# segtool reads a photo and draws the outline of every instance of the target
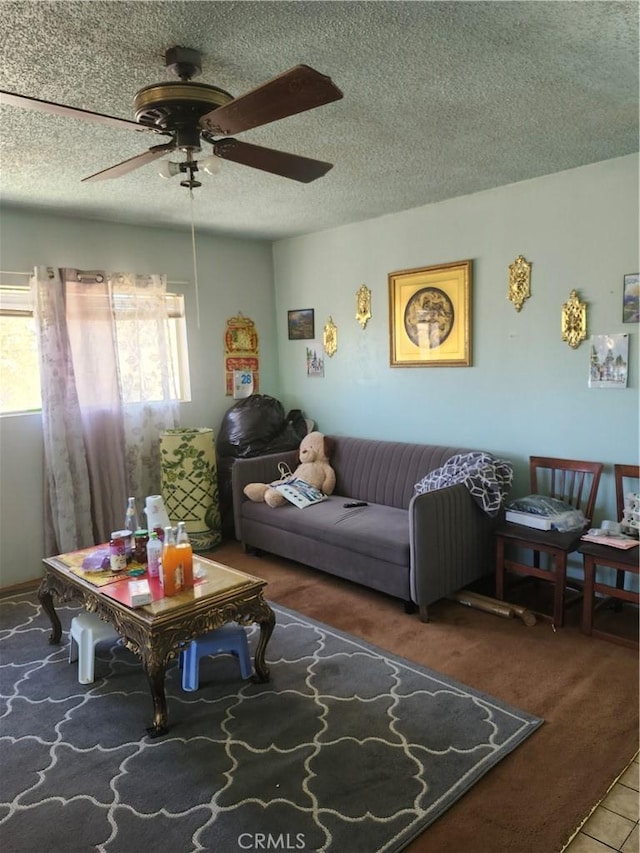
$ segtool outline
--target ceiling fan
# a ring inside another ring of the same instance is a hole
[[[181,172],[187,176],[181,185],[191,188],[202,185],[194,177],[199,167],[194,155],[202,150],[202,139],[213,146],[213,156],[306,183],[325,175],[333,166],[329,163],[236,140],[229,136],[341,99],[343,95],[330,78],[301,63],[237,98],[216,86],[191,82],[201,71],[201,57],[197,50],[176,46],[165,52],[165,66],[178,76],[179,80],[149,85],[139,90],[134,97],[135,121],[120,118],[0,90],[0,102],[27,109],[100,123],[168,137],[168,141],[150,147],[147,151],[81,179],[90,182],[120,177],[173,151],[183,151],[187,158],[179,163],[169,163],[173,173]]]

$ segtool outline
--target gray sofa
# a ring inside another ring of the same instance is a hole
[[[426,475],[443,465],[452,455],[469,451],[461,448],[382,441],[330,435],[335,446],[330,459],[336,474],[336,489],[326,501],[301,509],[290,504],[275,508],[247,499],[242,490],[249,482],[269,482],[279,479],[278,464],[285,461],[293,472],[298,463],[297,450],[235,461],[232,472],[235,535],[247,550],[260,550],[282,556],[402,599],[409,609],[418,604],[421,621],[428,621],[428,606],[492,571],[492,533],[494,522],[474,501],[465,485],[458,484],[414,497],[414,486]],[[345,501],[367,501],[367,507],[344,508]]]

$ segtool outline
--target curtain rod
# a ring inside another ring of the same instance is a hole
[[[22,271],[10,271],[0,270],[0,275],[18,275],[25,276],[29,277],[33,275],[33,271],[24,272]],[[167,284],[174,285],[187,285],[191,282],[185,281],[171,280],[167,280]]]

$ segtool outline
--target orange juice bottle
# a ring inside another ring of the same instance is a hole
[[[162,560],[162,564],[160,574],[160,580],[165,596],[171,596],[175,595],[183,589],[183,575],[179,552],[177,550],[176,541],[172,527],[166,527],[163,545]]]
[[[192,548],[186,528],[186,522],[178,522],[176,542],[176,548],[182,568],[183,585],[185,589],[193,587],[193,553]]]

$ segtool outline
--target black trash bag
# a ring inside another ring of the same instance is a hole
[[[308,430],[306,421],[300,409],[292,410],[286,415],[281,402],[268,395],[254,394],[236,402],[224,415],[216,442],[220,509],[223,534],[232,535],[234,527],[231,482],[231,467],[237,458],[249,458],[261,455],[297,449]]]
[[[224,415],[220,429],[217,446],[220,455],[241,458],[261,455],[270,442],[282,432],[286,422],[284,409],[280,401],[267,395],[254,394],[237,401]]]
[[[290,410],[286,417],[285,424],[281,432],[270,441],[264,453],[274,453],[298,448],[302,440],[308,431],[308,427],[307,422],[303,415],[301,410],[300,409]]]

